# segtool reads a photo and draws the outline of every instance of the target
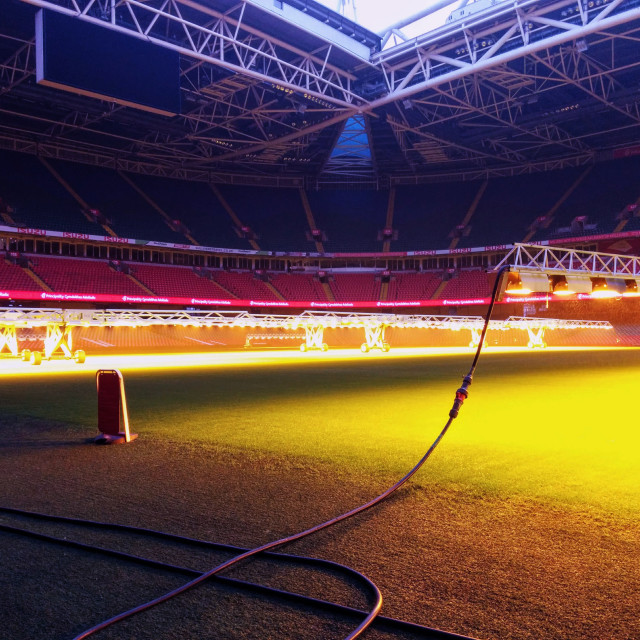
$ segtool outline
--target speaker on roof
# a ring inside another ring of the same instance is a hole
[[[377,236],[377,240],[379,241],[398,240],[398,230],[388,227],[386,227],[378,232]]]
[[[319,229],[311,229],[306,232],[306,236],[308,241],[317,242],[324,242],[328,240],[328,238],[325,232]]]

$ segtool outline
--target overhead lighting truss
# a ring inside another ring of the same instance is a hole
[[[550,276],[584,275],[593,278],[609,278],[625,280],[640,278],[640,257],[556,247],[517,243],[492,270],[496,272],[506,266],[510,267],[511,271],[529,273],[544,273]]]

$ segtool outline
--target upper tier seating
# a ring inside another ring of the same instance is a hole
[[[353,251],[374,252],[382,250],[382,243],[377,240],[377,233],[385,227],[388,191],[365,191],[309,191],[307,195],[317,228],[325,233],[328,239],[322,243],[326,252],[344,252]]]
[[[351,301],[378,301],[380,297],[381,282],[371,274],[348,273],[334,274],[330,286],[336,301],[344,302]]]
[[[149,289],[159,296],[188,297],[192,296],[211,299],[229,299],[228,293],[214,282],[206,277],[200,276],[189,267],[184,267],[157,265],[131,264],[130,268],[133,276]]]
[[[301,274],[278,274],[271,276],[271,283],[280,293],[286,300],[307,301],[326,301],[327,299],[323,288],[320,282],[311,275]]]
[[[108,169],[60,161],[56,161],[51,164],[79,195],[93,208],[97,209],[109,221],[108,225],[118,236],[139,239],[150,239],[163,242],[186,243],[184,235],[171,230],[159,212],[154,209],[151,205],[116,172]]]
[[[86,219],[81,211],[82,207],[53,176],[45,166],[33,155],[4,151],[0,151],[0,193],[5,201],[13,207],[14,211],[11,216],[18,226],[47,230],[104,235],[104,230],[101,226]],[[0,224],[6,224],[3,220]]]
[[[640,155],[620,160],[595,164],[588,175],[559,208],[552,224],[545,233],[539,233],[537,237],[569,237],[609,233],[613,231],[619,221],[615,219],[625,206],[636,201],[640,195]],[[572,227],[572,221],[579,216],[586,216],[585,224]]]
[[[123,272],[117,272],[110,268],[108,262],[86,259],[75,259],[35,256],[32,258],[33,270],[53,291],[83,293],[92,293],[141,296],[145,294],[144,290],[133,282]]]
[[[585,170],[580,168],[495,179],[490,180],[469,223],[470,229],[469,235],[461,237],[457,247],[472,247],[521,242],[526,237],[529,227],[537,218],[546,215]]]
[[[459,248],[522,242],[536,219],[553,213],[548,225],[539,225],[530,241],[608,233],[618,226],[617,214],[640,197],[640,155],[581,167],[489,180],[466,229],[457,229],[482,189],[483,181],[434,183],[396,187],[393,226],[399,237],[390,241],[391,251],[448,248],[457,233]],[[82,200],[101,213],[112,231],[123,237],[182,244],[194,242],[210,247],[249,249],[252,232],[261,250],[304,252],[316,250],[316,244],[309,239],[309,227],[299,190],[229,185],[219,185],[217,189],[246,229],[241,231],[208,184],[132,174],[121,175],[109,169],[57,160],[46,160]],[[105,228],[82,215],[82,206],[35,155],[0,150],[0,197],[15,210],[0,223],[42,229],[105,236]],[[389,193],[385,190],[325,190],[306,193],[317,228],[327,234],[323,244],[326,252],[380,252],[384,245],[377,235],[385,227]],[[131,181],[165,213],[168,219],[126,181]],[[640,218],[632,218],[623,229],[628,231],[640,228]]]
[[[398,241],[391,241],[391,250],[447,249],[451,242],[450,232],[462,221],[481,186],[481,182],[456,182],[402,187],[396,190],[394,222],[393,226],[398,232]]]
[[[280,251],[315,251],[315,245],[307,239],[306,234],[308,227],[300,195],[297,189],[284,189],[219,185],[219,192],[243,224],[247,226],[255,233],[258,246],[263,250]],[[243,246],[248,248],[246,239]]]
[[[247,241],[239,237],[234,231],[233,221],[208,184],[201,182],[193,182],[140,175],[128,174],[128,178],[135,184],[173,220],[178,220],[186,226],[194,240],[201,245],[220,248],[230,248],[245,249],[249,248]]]

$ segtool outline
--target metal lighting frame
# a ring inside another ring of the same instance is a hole
[[[506,266],[510,267],[513,272],[542,272],[548,275],[586,275],[590,277],[625,279],[633,279],[640,278],[640,257],[581,250],[576,249],[517,243],[492,270],[496,272]]]
[[[326,312],[306,311],[299,315],[253,314],[246,311],[206,311],[122,309],[92,310],[38,309],[32,308],[0,308],[0,350],[7,346],[12,356],[19,357],[17,328],[46,327],[44,358],[49,360],[59,352],[68,359],[84,362],[84,352],[72,352],[72,327],[116,327],[173,326],[258,328],[296,331],[301,329],[305,331],[305,341],[301,346],[301,351],[318,350],[326,351],[328,347],[323,341],[323,330],[330,328],[364,328],[365,340],[360,347],[364,353],[372,349],[388,351],[390,346],[384,339],[385,329],[392,328],[467,330],[471,332],[470,348],[477,346],[484,320],[481,316],[446,316],[424,315],[372,314],[344,312]],[[610,322],[517,317],[511,317],[501,321],[492,320],[489,328],[499,330],[520,329],[529,331],[530,347],[544,346],[542,338],[546,329],[612,329]],[[23,351],[23,359],[30,359],[33,364],[40,364],[40,358],[26,358]]]

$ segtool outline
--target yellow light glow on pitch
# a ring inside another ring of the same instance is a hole
[[[179,370],[177,369],[271,366],[279,364],[284,366],[295,365],[303,366],[309,363],[328,363],[369,360],[473,355],[475,348],[463,347],[424,347],[419,348],[394,348],[386,354],[376,349],[364,354],[358,349],[336,349],[323,352],[319,350],[303,353],[297,350],[244,351],[193,353],[165,353],[113,355],[87,355],[85,362],[81,365],[70,359],[58,358],[42,361],[41,365],[35,366],[18,358],[10,357],[0,357],[0,376],[24,376],[57,375],[88,373],[95,376],[95,370],[115,368],[125,371],[135,371],[161,369]],[[501,354],[535,353],[540,356],[550,352],[606,351],[629,350],[629,347],[551,347],[533,351],[526,347],[510,347],[485,346],[482,353]]]
[[[260,366],[267,366],[276,364],[289,365],[319,362],[333,362],[363,360],[451,355],[472,353],[466,346],[457,348],[415,348],[395,349],[392,354],[374,351],[364,354],[358,349],[338,349],[327,352],[317,351],[302,352],[295,350],[246,351],[166,354],[166,353],[88,356],[84,364],[80,365],[71,360],[59,358],[48,361],[43,361],[42,365],[34,366],[17,358],[4,358],[0,360],[0,375],[26,375],[69,374],[106,368],[117,368],[123,370],[172,369],[189,368]]]

